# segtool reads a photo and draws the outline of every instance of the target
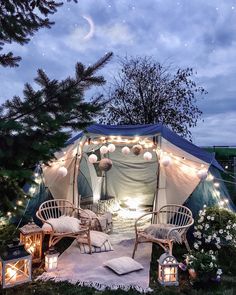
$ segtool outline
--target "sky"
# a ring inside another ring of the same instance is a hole
[[[112,82],[112,78],[117,74],[119,57],[126,56],[151,56],[162,64],[170,64],[177,68],[191,67],[198,73],[193,79],[208,91],[207,97],[198,101],[198,106],[203,112],[202,120],[192,131],[194,143],[201,146],[224,145],[236,146],[236,13],[236,1],[225,0],[103,0],[78,0],[77,4],[72,2],[66,3],[50,18],[56,22],[52,29],[44,29],[37,32],[28,44],[23,46],[12,44],[6,46],[4,50],[11,50],[23,58],[18,68],[0,68],[0,103],[16,95],[22,96],[23,84],[28,82],[34,85],[34,79],[38,68],[44,69],[50,78],[62,79],[74,75],[74,65],[79,61],[87,65],[94,63],[107,52],[112,51],[114,55],[113,59],[101,72],[107,80],[107,87]],[[94,90],[98,92],[103,92],[104,88]]]

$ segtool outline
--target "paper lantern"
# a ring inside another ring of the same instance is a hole
[[[198,175],[199,179],[204,180],[207,178],[208,174],[207,169],[202,169],[197,172],[197,177]]]
[[[168,156],[163,156],[163,158],[161,160],[161,164],[165,167],[169,166],[171,163],[171,158]]]
[[[143,150],[142,146],[140,145],[134,145],[132,148],[132,150],[135,156],[136,155],[137,156],[141,154]]]
[[[93,164],[97,162],[97,156],[95,154],[91,154],[88,158],[89,163]]]
[[[58,176],[63,177],[65,177],[66,176],[68,172],[66,167],[63,166],[59,168],[57,172],[58,174]]]
[[[145,152],[143,156],[144,160],[149,161],[152,159],[152,153],[148,152]]]
[[[114,152],[116,148],[114,144],[109,144],[108,147],[108,151],[112,153],[113,152]]]
[[[47,272],[54,271],[57,269],[58,262],[58,258],[59,254],[53,247],[49,249],[45,254],[45,269]]]
[[[109,171],[112,167],[112,161],[110,159],[106,158],[102,159],[99,163],[99,166],[100,170],[105,171]]]
[[[7,250],[1,254],[1,280],[2,288],[7,288],[27,282],[31,281],[32,271],[32,258],[30,254],[25,250],[23,244],[19,244],[19,240],[15,240],[11,245],[7,245]]]
[[[108,152],[108,148],[106,146],[102,146],[100,149],[100,153],[102,154],[106,154]]]
[[[42,250],[43,230],[33,222],[32,222],[25,225],[19,229],[20,231],[20,241],[23,245],[24,243],[25,250],[29,252],[32,256],[32,262],[34,263],[38,263],[41,261],[42,251]]]
[[[179,265],[175,257],[167,253],[165,253],[161,255],[158,261],[159,264],[158,269],[158,280],[161,285],[166,286],[177,286],[179,285],[178,278],[178,265]]]
[[[128,155],[130,152],[130,148],[126,146],[122,148],[122,152],[124,155]]]

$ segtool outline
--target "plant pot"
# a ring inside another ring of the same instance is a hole
[[[191,279],[191,280],[195,280],[197,277],[197,272],[193,269],[188,269],[189,275]]]

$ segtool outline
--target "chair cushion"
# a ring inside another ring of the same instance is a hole
[[[151,224],[151,225],[144,229],[144,232],[158,239],[167,239],[167,235],[170,229],[172,229],[176,226],[168,224]],[[180,234],[177,230],[173,230],[170,234],[169,238],[176,242],[181,243],[182,239]]]
[[[107,241],[109,241],[109,236],[105,233],[97,231],[90,231],[90,235],[91,245],[97,247],[102,247],[103,244]]]
[[[131,272],[136,271],[143,269],[143,266],[139,263],[130,257],[125,257],[126,256],[122,257],[116,258],[105,262],[103,265],[108,267],[114,271],[116,273],[120,275],[126,274]]]
[[[83,218],[88,218],[88,217],[92,219],[93,218],[97,218],[96,212],[95,214],[93,211],[92,211],[88,209],[82,209],[84,210],[80,212],[80,217]]]
[[[50,218],[46,221],[50,223],[51,223],[53,227],[55,232],[60,233],[68,233],[70,232],[75,233],[79,231],[80,229],[80,220],[76,218],[68,216],[64,216],[64,215],[57,218]],[[51,232],[52,230],[52,228],[50,224],[46,223],[44,223],[42,227],[43,230],[47,232]]]
[[[102,246],[100,247],[91,246],[91,249],[92,253],[98,253],[112,251],[114,250],[109,240],[106,240]],[[86,254],[90,253],[90,250],[88,244],[79,244],[79,247],[82,254]]]

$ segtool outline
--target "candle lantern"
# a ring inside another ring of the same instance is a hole
[[[25,249],[23,244],[19,244],[19,240],[15,240],[12,245],[7,245],[7,249],[1,256],[1,274],[0,272],[2,288],[7,288],[12,287],[16,285],[31,281],[32,267],[32,257]]]
[[[159,265],[158,274],[158,280],[161,285],[166,286],[177,286],[179,285],[178,278],[178,263],[175,257],[167,253],[165,253],[161,255],[158,261]]]
[[[45,270],[48,271],[55,271],[57,269],[58,259],[59,254],[52,246],[45,254]]]
[[[32,254],[32,261],[33,263],[37,263],[41,262],[42,252],[43,230],[33,222],[32,222],[25,225],[21,228],[20,229],[20,242],[25,245],[25,249],[31,254]]]

